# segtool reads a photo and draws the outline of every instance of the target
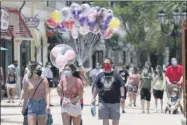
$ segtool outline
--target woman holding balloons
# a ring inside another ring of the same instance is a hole
[[[62,103],[62,117],[63,125],[69,125],[70,123],[70,117],[72,117],[73,123],[73,125],[80,125],[81,119],[81,100],[83,96],[83,90],[84,86],[80,76],[80,72],[78,72],[76,67],[72,64],[67,64],[64,68],[63,73],[62,71],[61,79],[58,86],[57,90],[59,95],[63,98]]]

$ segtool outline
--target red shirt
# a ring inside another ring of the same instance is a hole
[[[177,67],[170,66],[168,67],[165,74],[168,78],[171,83],[173,83],[175,80],[176,82],[180,81],[181,78],[183,74],[182,72],[183,72],[182,66],[180,65],[175,66]]]

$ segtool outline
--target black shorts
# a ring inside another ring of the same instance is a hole
[[[162,90],[157,90],[153,89],[153,92],[154,98],[159,99],[163,99],[163,97],[164,91]]]
[[[53,86],[53,79],[51,78],[47,78],[49,86],[49,88],[52,88]]]
[[[141,100],[151,101],[151,94],[150,90],[146,88],[142,88],[140,92]]]

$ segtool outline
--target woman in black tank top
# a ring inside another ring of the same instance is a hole
[[[15,94],[16,82],[16,76],[17,76],[15,71],[15,67],[12,65],[10,65],[9,68],[10,70],[7,76],[7,81],[6,79],[7,87],[7,93],[8,99],[9,99],[7,103],[10,103],[12,98],[12,103],[14,103]],[[10,96],[10,92],[11,90],[11,94]]]

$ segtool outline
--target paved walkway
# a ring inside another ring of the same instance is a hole
[[[127,107],[126,111],[127,113],[121,115],[120,125],[181,125],[181,120],[183,117],[181,114],[177,115],[173,115],[158,113],[153,113],[154,111],[154,100],[152,100],[151,105],[151,114],[141,114],[141,110],[139,98],[138,96],[137,107]],[[1,125],[22,125],[22,121],[23,119],[21,113],[21,107],[18,106],[18,101],[17,99],[15,104],[10,103],[12,104],[5,103],[7,102],[7,99],[4,99],[1,103],[1,116],[2,122],[1,120]],[[90,112],[91,92],[90,93],[91,89],[92,88],[89,87],[85,88],[84,99],[85,104],[82,115],[83,119],[83,124],[86,125],[102,125],[102,121],[100,121],[96,118],[98,117],[92,117],[91,113]],[[53,117],[54,123],[53,125],[62,125],[61,115],[61,109],[59,105],[59,97],[57,96],[56,89],[53,89],[51,99],[52,97],[52,104],[54,104],[54,107],[51,108],[52,113]]]

